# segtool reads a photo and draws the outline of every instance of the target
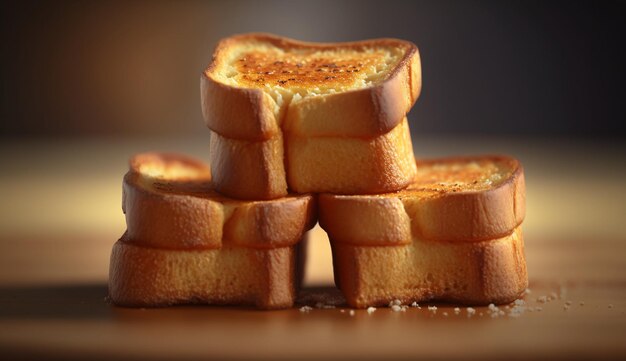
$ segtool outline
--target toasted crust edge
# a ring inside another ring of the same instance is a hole
[[[202,194],[179,194],[147,188],[141,184],[138,171],[141,160],[151,159],[155,161],[181,160],[194,166],[206,167],[204,164],[190,157],[171,153],[164,154],[152,152],[139,154],[131,159],[131,170],[124,176],[123,187],[123,209],[126,215],[127,229],[126,242],[145,246],[170,249],[214,249],[226,246],[235,246],[262,249],[291,246],[299,241],[305,232],[313,227],[317,219],[316,197],[310,194],[292,195],[275,200],[257,201],[242,201],[231,199],[210,191]]]
[[[250,141],[227,138],[211,130],[210,146],[210,159],[213,185],[217,191],[227,196],[244,200],[270,200],[288,196],[287,176],[285,166],[284,141],[280,134],[267,140],[261,141]]]
[[[362,133],[336,135],[369,136],[379,135],[387,132],[399,124],[415,102],[421,91],[421,67],[418,49],[413,43],[399,39],[383,38],[352,42],[328,43],[319,43],[305,42],[265,33],[249,33],[229,37],[221,40],[216,47],[210,64],[201,74],[201,99],[203,116],[208,127],[215,132],[230,138],[252,140],[265,140],[279,133],[282,119],[277,119],[271,108],[274,101],[260,89],[229,86],[218,81],[212,77],[212,72],[220,56],[228,51],[232,44],[242,40],[253,39],[269,42],[281,47],[309,47],[323,49],[342,47],[357,47],[365,45],[389,43],[406,45],[409,49],[399,63],[389,74],[386,79],[376,86],[329,95],[330,99],[341,99],[341,97],[358,97],[364,100],[355,103],[353,109],[346,109],[345,114],[359,114],[358,122],[365,125]],[[404,74],[408,78],[407,86],[402,85]]]

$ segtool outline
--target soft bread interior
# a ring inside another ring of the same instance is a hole
[[[407,49],[400,46],[387,47],[375,46],[364,46],[346,48],[336,47],[326,49],[318,47],[295,46],[281,47],[271,43],[252,39],[237,42],[226,54],[220,54],[223,58],[216,62],[216,66],[210,75],[220,82],[231,86],[261,89],[275,101],[280,112],[291,103],[305,98],[371,87],[384,80],[402,59]]]

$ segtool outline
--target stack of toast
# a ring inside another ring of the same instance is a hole
[[[331,241],[335,281],[350,306],[359,308],[401,302],[440,300],[469,304],[505,303],[516,299],[526,289],[527,279],[521,228],[525,210],[524,170],[518,160],[502,156],[463,157],[415,161],[407,117],[421,90],[421,65],[416,45],[403,40],[387,39],[335,44],[307,43],[266,34],[245,34],[224,39],[218,44],[211,63],[201,77],[202,112],[210,133],[210,166],[182,155],[150,153],[134,156],[124,180],[123,206],[128,230],[113,248],[110,271],[110,298],[116,305],[153,306],[186,303],[252,305],[263,309],[289,307],[294,303],[303,268],[302,240],[318,219]]]

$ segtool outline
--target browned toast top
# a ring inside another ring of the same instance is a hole
[[[457,157],[453,158],[418,161],[417,174],[412,184],[405,190],[400,193],[402,197],[424,196],[442,194],[483,191],[497,187],[502,183],[510,179],[513,173],[520,168],[519,162],[512,158],[501,156],[487,156],[483,157]]]
[[[384,55],[380,53],[340,52],[333,56],[323,52],[311,52],[289,53],[273,51],[251,51],[238,59],[235,66],[239,74],[235,77],[242,86],[253,87],[265,86],[302,87],[311,87],[322,86],[339,88],[354,84],[358,79],[360,74],[372,69],[385,67]]]
[[[383,80],[396,69],[399,63],[408,59],[417,51],[415,45],[409,42],[395,39],[377,39],[358,42],[336,43],[308,43],[266,34],[246,34],[225,39],[218,45],[211,66],[207,69],[208,73],[231,85],[265,89],[272,88],[291,89],[299,91],[308,90],[314,93],[324,93],[362,88]]]

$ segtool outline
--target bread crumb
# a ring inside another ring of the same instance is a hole
[[[411,307],[419,307],[419,304],[417,302],[413,302],[411,305]]]
[[[447,317],[448,316],[448,312],[444,312],[442,313],[444,317]]]
[[[555,293],[557,292],[551,292],[549,296],[551,300],[554,300],[558,298],[557,294]]]
[[[468,317],[473,316],[476,312],[476,310],[475,309],[471,307],[467,307],[466,310]]]
[[[521,299],[518,299],[514,301],[514,305],[519,306],[525,305],[525,301]]]
[[[544,303],[548,302],[548,300],[547,296],[542,296],[538,297],[536,301],[539,303]]]
[[[565,302],[565,305],[570,306],[572,303],[572,301],[569,301],[569,300]]]
[[[355,315],[355,311],[354,310],[350,310],[349,313],[350,316],[354,316]]]
[[[610,309],[614,308],[613,307],[613,304],[609,304],[608,307]]]
[[[431,312],[436,313],[437,311],[437,307],[435,306],[428,306],[428,310]]]
[[[395,305],[398,306],[399,306],[403,303],[398,299],[394,299],[396,300],[392,300],[389,304],[389,307],[391,307]]]
[[[300,312],[305,313],[309,313],[313,308],[309,306],[304,306],[300,308]]]
[[[367,309],[367,313],[370,314],[374,313],[377,309],[374,307],[368,307]]]
[[[460,309],[459,307],[455,307],[454,309],[454,313],[457,315],[459,314],[461,310]]]
[[[398,305],[395,305],[395,304],[391,306],[392,311],[396,312],[400,312],[402,309],[403,308]]]
[[[340,309],[341,314],[342,313],[345,313],[345,309]]]
[[[524,292],[526,294],[530,294],[533,292],[528,288],[526,288]]]
[[[584,300],[583,302],[582,300],[580,303],[580,306],[584,306],[585,304]]]

